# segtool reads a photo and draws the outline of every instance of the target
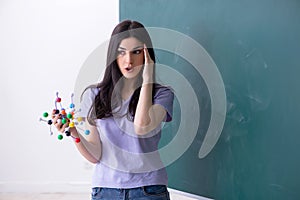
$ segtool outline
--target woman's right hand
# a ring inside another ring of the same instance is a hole
[[[64,133],[66,128],[69,127],[69,122],[66,122],[64,125],[62,122],[62,115],[60,114],[52,114],[52,120],[53,124],[59,132]]]
[[[60,114],[56,114],[53,111],[52,116],[52,123],[59,132],[64,133],[65,133],[65,131],[69,129],[70,133],[73,138],[75,138],[76,146],[80,153],[89,161],[93,163],[98,163],[100,159],[102,154],[101,150],[102,150],[99,134],[96,127],[94,126],[89,125],[86,121],[85,125],[88,130],[90,130],[90,134],[88,136],[84,137],[80,135],[80,134],[75,127],[69,127],[70,123],[68,119],[67,122],[63,124],[62,121],[62,115]],[[78,141],[77,139],[79,139],[79,143]]]

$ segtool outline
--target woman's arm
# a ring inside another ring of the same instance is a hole
[[[78,143],[74,142],[77,148],[81,155],[89,161],[93,163],[96,163],[100,161],[101,155],[101,143],[98,131],[96,127],[91,125],[86,121],[85,123],[86,129],[90,131],[90,133],[88,136],[84,137],[79,133],[75,127],[71,128],[70,129],[71,135],[76,138],[80,138],[80,142]],[[59,131],[63,133],[68,126],[68,123],[67,123],[63,125],[59,122],[57,121],[59,117],[60,116],[55,116],[53,120],[53,123],[58,130]]]
[[[150,56],[146,47],[145,45],[144,47],[144,51],[145,63],[143,73],[143,82],[140,93],[139,99],[136,110],[134,121],[135,130],[138,135],[143,135],[148,133],[157,127],[162,121],[165,117],[166,116],[166,112],[164,108],[162,106],[158,105],[153,105],[152,99],[153,79],[153,73],[154,63]]]
[[[82,142],[76,143],[75,141],[75,144],[78,150],[81,154],[83,156],[89,161],[93,163],[97,163],[100,161],[102,153],[100,137],[96,126],[94,126],[90,125],[86,120],[85,125],[86,123],[86,129],[90,131],[90,133],[88,136],[84,137],[80,134],[78,132],[76,128],[71,128],[70,130],[71,134],[75,137],[79,137],[81,141]]]

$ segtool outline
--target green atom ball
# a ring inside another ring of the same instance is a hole
[[[48,113],[46,112],[44,112],[43,115],[43,117],[47,118],[48,117]]]
[[[63,123],[61,124],[66,124],[67,123],[67,119],[65,118],[63,118],[61,122]]]
[[[59,134],[61,135],[58,135],[58,139],[61,140],[63,139],[63,135]]]
[[[68,115],[67,113],[67,118],[72,119],[73,115],[70,113]]]

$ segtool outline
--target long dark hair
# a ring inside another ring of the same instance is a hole
[[[122,40],[131,37],[133,37],[146,44],[149,54],[151,58],[155,64],[155,55],[151,39],[147,31],[143,25],[136,21],[126,20],[119,23],[114,29],[111,35],[108,48],[105,73],[102,81],[95,85],[87,87],[90,88],[97,88],[101,91],[96,95],[95,100],[89,111],[87,119],[92,124],[94,124],[94,119],[102,119],[107,118],[113,116],[113,110],[122,104],[121,91],[122,87],[116,85],[122,82],[122,74],[119,68],[116,60],[118,53],[118,48]],[[140,92],[141,87],[142,83],[142,76],[139,76],[137,82],[137,87],[134,92],[130,100],[129,105],[128,111],[127,115],[130,120],[134,119],[135,114]],[[153,85],[152,99],[153,99],[155,86]],[[152,81],[155,83],[155,80]]]

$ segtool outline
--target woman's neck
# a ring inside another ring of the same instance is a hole
[[[136,79],[124,79],[123,82],[122,94],[122,98],[126,100],[127,99],[132,95],[135,90],[137,86],[136,85]]]

